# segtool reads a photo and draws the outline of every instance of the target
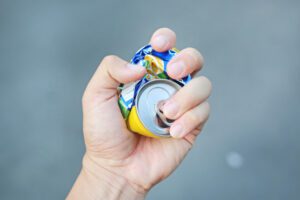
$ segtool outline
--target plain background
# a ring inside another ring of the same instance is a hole
[[[81,96],[88,81],[102,58],[108,54],[115,54],[129,60],[140,47],[147,44],[153,31],[160,27],[168,27],[176,31],[178,40],[177,47],[181,49],[191,46],[200,50],[205,58],[205,67],[201,73],[212,79],[214,90],[210,99],[212,110],[210,119],[195,146],[177,171],[165,181],[155,187],[148,195],[148,200],[161,199],[243,199],[247,200],[260,199],[300,199],[300,124],[299,95],[300,75],[300,1],[293,0],[277,1],[238,1],[195,1],[69,1],[65,0],[33,1],[0,0],[0,181],[0,199],[64,199],[70,189],[81,167],[81,160],[84,150],[82,131]]]

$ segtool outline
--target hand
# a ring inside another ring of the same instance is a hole
[[[105,199],[135,199],[142,199],[150,189],[154,185],[167,177],[180,163],[191,148],[196,138],[209,116],[209,105],[206,101],[211,91],[211,84],[209,80],[202,76],[194,78],[165,103],[163,110],[166,117],[176,120],[169,129],[173,138],[161,139],[154,139],[136,134],[128,130],[119,109],[117,89],[120,83],[128,83],[141,79],[147,71],[141,66],[134,66],[115,56],[107,56],[102,61],[89,83],[83,96],[82,102],[83,106],[83,128],[86,147],[82,170],[69,195],[70,200],[73,197],[77,199],[90,197],[99,199],[105,195]],[[181,51],[167,64],[167,74],[174,79],[179,79],[189,74],[194,74],[201,69],[203,62],[201,54],[193,48],[186,48]],[[163,28],[156,31],[149,42],[156,51],[166,51],[175,46],[176,36],[172,30]]]

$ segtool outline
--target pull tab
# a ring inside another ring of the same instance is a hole
[[[164,104],[164,101],[160,101],[156,104],[155,108],[156,116],[156,123],[159,127],[163,128],[167,128],[167,129],[171,126],[174,121],[174,120],[169,119],[165,117],[163,113],[162,108]]]

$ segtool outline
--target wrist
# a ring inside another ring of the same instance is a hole
[[[81,171],[70,193],[66,199],[108,199],[106,200],[127,199],[139,200],[145,198],[146,192],[144,191],[140,191],[135,188],[123,177],[117,175],[104,168],[99,166],[92,161],[85,155],[83,161],[83,166]]]

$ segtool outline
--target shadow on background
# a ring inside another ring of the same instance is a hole
[[[174,174],[150,192],[147,199],[300,199],[300,173],[300,129],[299,125],[300,45],[300,2],[291,0],[283,1],[180,1],[141,1],[133,3],[133,1],[71,1],[2,1],[0,3],[0,143],[0,199],[61,199],[65,197],[73,183],[81,167],[81,160],[84,150],[81,120],[81,97],[87,82],[96,68],[102,57],[108,54],[115,54],[129,60],[137,49],[146,44],[155,29],[166,26],[172,28],[177,34],[177,47],[181,49],[190,46],[200,49],[205,58],[205,66],[202,72],[212,80],[214,88],[213,94],[210,99],[212,110],[210,119],[192,151]]]

